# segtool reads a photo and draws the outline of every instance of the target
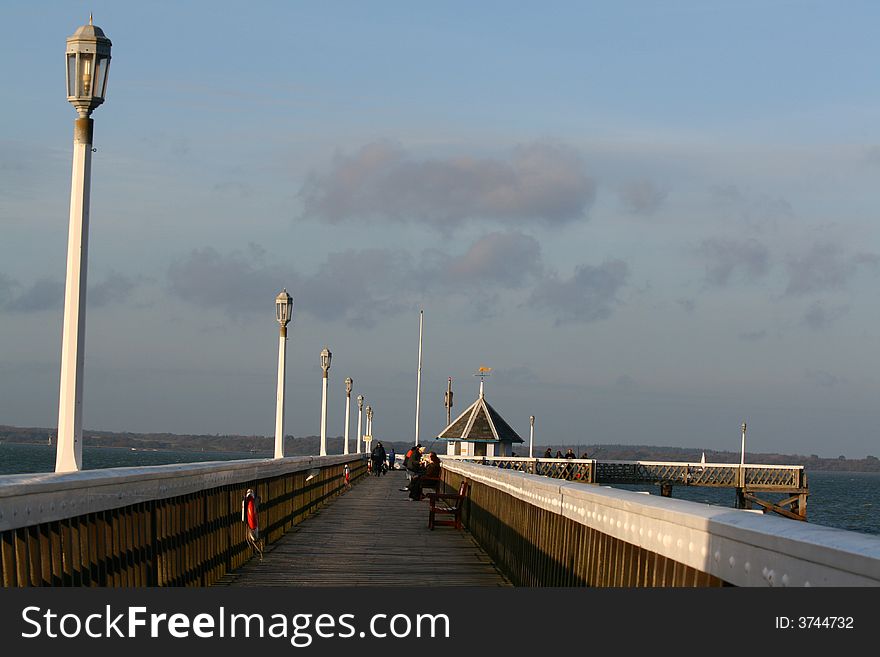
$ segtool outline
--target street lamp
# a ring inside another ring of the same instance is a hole
[[[328,383],[328,376],[332,355],[328,348],[324,347],[320,354],[321,366],[323,371],[322,402],[321,427],[320,430],[320,456],[327,456],[326,445],[326,423],[327,405]]]
[[[346,399],[345,419],[344,442],[344,454],[349,454],[349,437],[350,415],[350,403],[353,380],[350,376],[345,379]]]
[[[292,318],[293,300],[284,288],[275,299],[276,319],[280,326],[278,372],[276,406],[275,451],[274,458],[284,458],[284,404],[286,373],[286,355],[287,325]]]
[[[372,435],[372,425],[373,411],[372,407],[368,405],[366,408],[366,416],[367,420],[366,427],[366,433],[365,440],[366,444],[365,448],[368,453],[372,452],[371,451]]]
[[[91,16],[88,24],[77,29],[73,36],[67,38],[67,98],[79,113],[75,121],[64,312],[63,318],[56,472],[79,471],[82,465],[82,414],[88,233],[93,121],[90,117],[93,110],[103,102],[106,90],[111,48],[111,42],[99,27],[93,26]]]
[[[357,398],[358,412],[358,423],[357,440],[356,453],[359,454],[361,453],[361,443],[363,438],[362,429],[362,420],[364,405],[364,396],[360,393]]]
[[[531,415],[529,419],[530,421],[530,428],[529,451],[529,458],[533,458],[534,429],[535,420],[535,416]]]

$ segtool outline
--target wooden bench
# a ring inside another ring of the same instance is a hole
[[[457,529],[461,529],[461,512],[464,502],[467,498],[469,483],[467,480],[462,480],[458,493],[442,493],[436,492],[428,494],[430,505],[428,528],[433,530],[436,525],[444,525],[453,526]],[[438,514],[444,516],[452,516],[451,519],[435,519]]]

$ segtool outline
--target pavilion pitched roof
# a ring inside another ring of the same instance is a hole
[[[477,399],[438,435],[438,439],[451,441],[494,442],[503,442],[520,443],[525,442],[494,408],[486,400],[482,393]]]

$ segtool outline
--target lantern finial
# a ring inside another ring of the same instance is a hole
[[[89,23],[89,25],[93,25],[93,19],[92,12],[90,12]]]

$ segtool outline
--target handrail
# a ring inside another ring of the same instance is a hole
[[[557,585],[551,575],[576,567],[578,580],[588,585],[629,586],[627,576],[638,577],[655,562],[644,559],[645,551],[737,586],[880,586],[880,537],[807,523],[800,523],[755,511],[732,509],[601,486],[586,486],[517,471],[488,467],[458,459],[444,459],[443,466],[449,485],[455,485],[456,478],[465,477],[475,484],[471,497],[472,510],[465,523],[479,541],[491,542],[494,536],[507,532],[504,544],[496,551],[484,546],[495,558],[503,560],[510,554],[509,570],[530,568],[519,555],[529,549],[538,564],[549,555],[558,555],[548,582],[527,571],[519,580],[537,585]],[[618,572],[600,555],[616,555]],[[524,504],[541,511],[526,514],[515,507]],[[584,528],[581,532],[560,524],[564,520]],[[580,545],[598,546],[586,555]],[[635,574],[625,572],[636,559]],[[510,534],[519,521],[521,528]]]

